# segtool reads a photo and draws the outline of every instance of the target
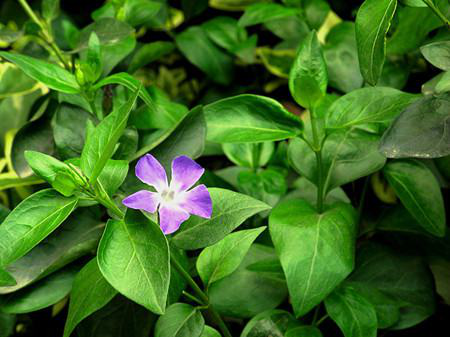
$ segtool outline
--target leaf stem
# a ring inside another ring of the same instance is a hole
[[[196,294],[203,303],[208,306],[208,310],[213,320],[214,320],[224,336],[227,337],[232,337],[232,336],[226,325],[220,316],[217,312],[209,302],[209,298],[198,285],[188,272],[184,268],[176,259],[171,253],[170,260],[172,265],[180,274],[186,281]]]
[[[322,148],[322,144],[319,138],[319,134],[316,116],[312,107],[310,107],[310,117],[311,127],[313,138],[313,146],[312,150],[314,151],[316,158],[318,179],[317,177],[317,205],[316,205],[318,213],[322,213],[323,209],[324,190],[323,173]]]
[[[70,65],[68,64],[63,56],[62,52],[56,44],[48,28],[46,23],[42,22],[25,0],[18,0],[18,1],[32,21],[34,21],[40,28],[42,32],[41,36],[44,40],[49,46],[68,71],[70,71]]]
[[[330,316],[327,314],[326,314],[318,320],[315,324],[315,326],[318,326]]]
[[[357,220],[357,224],[359,224],[361,219],[362,213],[364,206],[365,201],[369,183],[369,177],[368,175],[365,179],[363,188],[360,200],[358,207]]]
[[[432,0],[423,0],[423,1],[435,14],[436,15],[444,22],[448,29],[449,27],[450,29],[450,21],[433,2]]]

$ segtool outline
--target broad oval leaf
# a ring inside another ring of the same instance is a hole
[[[274,309],[278,306],[286,299],[287,295],[286,281],[280,273],[268,272],[257,272],[249,269],[249,266],[270,259],[276,259],[275,250],[271,247],[255,243],[251,247],[238,269],[226,277],[212,284],[208,290],[208,293],[211,303],[217,311],[225,316],[229,316],[239,318],[250,318],[264,311]]]
[[[17,283],[13,276],[11,275],[6,271],[0,268],[0,287],[7,286],[13,286]]]
[[[367,82],[372,85],[376,85],[381,75],[385,59],[386,51],[386,36],[388,31],[397,6],[397,0],[365,0],[358,11],[356,18],[356,38],[358,50],[359,62],[362,75]]]
[[[160,314],[164,313],[166,304],[170,278],[169,251],[167,240],[158,225],[136,212],[128,211],[133,215],[121,221],[109,220],[99,246],[97,258],[100,270],[105,278],[114,288],[127,297],[151,311]]]
[[[156,315],[153,314],[145,308],[120,295],[118,295],[102,308],[95,312],[90,316],[83,320],[78,326],[76,330],[77,336],[84,337],[108,337],[112,336],[117,337],[148,337],[156,319]]]
[[[285,18],[287,17],[296,15],[298,12],[298,10],[278,4],[272,3],[258,3],[250,6],[246,8],[244,13],[239,20],[239,26],[245,27],[254,25],[277,19]]]
[[[289,89],[292,96],[298,104],[306,108],[313,108],[319,100],[325,95],[328,82],[328,78],[327,69],[323,53],[315,31],[312,31],[305,39],[300,46],[295,60],[289,75]]]
[[[205,325],[204,328],[203,333],[202,331],[201,337],[221,337],[221,334],[215,329],[209,326]]]
[[[428,62],[432,63],[436,67],[446,71],[450,70],[450,41],[436,41],[438,42],[431,43],[421,47],[420,50]]]
[[[17,285],[6,287],[0,287],[0,294],[10,293],[20,289],[66,265],[84,255],[95,250],[105,225],[99,221],[90,210],[84,209],[80,209],[75,212],[59,227],[38,245],[20,259],[8,265],[7,270],[17,281]]]
[[[178,48],[185,57],[193,64],[203,71],[215,82],[226,85],[231,82],[233,74],[233,65],[231,57],[216,46],[212,42],[207,35],[202,27],[196,26],[192,26],[175,37],[175,42]]]
[[[185,303],[175,303],[168,308],[165,314],[160,317],[157,322],[155,328],[155,337],[200,337],[204,328],[204,319],[201,313],[197,309],[190,305]]]
[[[71,213],[77,205],[78,199],[74,197],[63,197],[59,193],[52,189],[47,189],[38,192],[32,195],[20,203],[8,216],[0,227],[0,267],[4,267],[8,265],[24,255],[56,229]]]
[[[355,31],[355,27],[353,22],[345,21],[332,28],[326,37],[326,43],[324,46],[324,55],[328,71],[329,85],[337,89],[346,93],[359,88],[363,85],[363,79],[359,69],[359,63],[356,44]]]
[[[322,214],[318,214],[315,209],[304,200],[291,200],[279,204],[272,212],[269,218],[269,227],[271,236],[285,274],[293,308],[297,318],[307,313],[333,291],[335,287],[347,277],[353,269],[356,231],[355,212],[350,205],[339,203],[327,209]]]
[[[418,100],[406,108],[398,117],[384,134],[380,146],[380,151],[390,158],[404,158],[408,157],[425,158],[433,158],[442,157],[450,154],[450,94],[444,94],[440,96],[426,96]]]
[[[260,201],[246,195],[223,189],[217,188],[210,188],[209,190],[213,204],[213,210],[212,217],[208,219],[197,217],[190,217],[187,221],[183,223],[180,229],[175,235],[172,241],[177,247],[188,250],[203,248],[218,242],[244,222],[248,218],[260,212],[270,209],[270,206]]]
[[[355,270],[348,280],[352,285],[357,284],[359,288],[364,289],[374,288],[390,298],[397,306],[400,310],[400,316],[397,320],[394,325],[390,324],[389,328],[394,330],[405,329],[421,322],[433,314],[435,307],[435,298],[433,278],[429,268],[420,257],[405,254],[401,254],[381,245],[371,244],[366,244],[358,248]],[[385,300],[384,305],[388,303]],[[392,306],[392,302],[388,304]]]
[[[446,225],[445,209],[443,197],[440,188],[439,183],[431,170],[423,163],[417,160],[394,160],[387,164],[383,171],[386,178],[407,210],[414,216],[417,221],[425,230],[434,235],[441,237],[445,235]]]
[[[230,234],[217,243],[204,249],[200,254],[196,263],[197,270],[203,282],[207,288],[211,284],[227,276],[233,272],[238,268],[251,246],[253,242],[265,229],[265,227],[262,227],[253,229],[238,231]]]
[[[81,91],[75,78],[75,76],[66,70],[56,65],[37,59],[28,56],[6,52],[0,52],[0,56],[15,64],[29,76],[38,81],[41,82],[50,88],[58,91],[70,94],[77,94]]]
[[[406,93],[393,88],[385,87],[368,87],[355,90],[339,98],[333,103],[327,112],[326,117],[326,126],[329,128],[343,128],[355,126],[377,132],[379,128],[386,128],[401,111],[418,98],[418,96]]]
[[[0,297],[0,310],[7,313],[11,313],[20,314],[32,312],[48,307],[60,301],[70,293],[75,276],[78,270],[72,266],[61,270],[47,277],[28,287],[16,292]]]
[[[279,140],[293,137],[301,131],[302,124],[299,118],[291,114],[278,102],[270,98],[256,95],[245,94],[220,100],[204,107],[204,111],[207,124],[207,139],[214,142],[225,143],[260,142],[264,141]]]
[[[327,312],[340,328],[345,337],[377,337],[377,317],[376,312],[371,303],[362,296],[355,290],[348,286],[346,287],[340,287],[324,300]]]
[[[103,277],[98,267],[97,260],[95,258],[88,263],[87,263],[77,275],[74,281],[72,291],[70,297],[70,303],[68,315],[64,330],[64,337],[70,337],[71,333],[80,322],[87,317],[104,306],[113,299],[117,292]]]
[[[274,336],[285,336],[285,334],[289,328],[295,327],[298,323],[295,318],[292,314],[283,310],[275,309],[273,310],[269,310],[261,313],[252,318],[246,325],[241,333],[240,337],[251,337]]]

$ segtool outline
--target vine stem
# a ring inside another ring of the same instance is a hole
[[[62,52],[59,48],[55,43],[53,37],[52,37],[46,24],[40,20],[40,19],[34,12],[27,2],[26,0],[18,0],[19,3],[23,8],[27,14],[31,19],[33,21],[39,26],[42,32],[42,37],[65,67],[70,72],[70,65],[66,61],[63,56]]]
[[[214,320],[224,336],[227,337],[232,337],[232,336],[225,323],[222,319],[218,313],[209,302],[209,298],[208,297],[179,262],[176,259],[172,254],[170,258],[171,263],[174,267],[186,281],[196,294],[204,303],[207,307],[210,314],[213,320]]]
[[[310,107],[310,116],[311,126],[313,138],[313,142],[314,142],[312,150],[314,151],[316,159],[318,173],[317,190],[317,211],[322,214],[323,208],[324,191],[323,172],[322,149],[321,142],[319,138],[319,134],[317,122],[313,107]]]
[[[450,21],[441,11],[431,0],[423,0],[423,2],[439,17],[446,25],[448,29],[450,26]]]

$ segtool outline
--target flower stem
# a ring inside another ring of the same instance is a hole
[[[199,298],[208,308],[208,310],[213,320],[214,320],[224,336],[225,337],[232,337],[232,336],[226,325],[218,313],[209,302],[209,298],[198,285],[188,272],[184,268],[176,259],[172,254],[170,258],[172,266],[175,268],[186,281],[196,294]]]
[[[34,21],[40,28],[42,32],[41,36],[62,63],[67,70],[70,71],[70,67],[63,56],[62,52],[56,44],[54,40],[46,23],[41,20],[34,12],[25,0],[18,0],[18,1],[32,21]]]

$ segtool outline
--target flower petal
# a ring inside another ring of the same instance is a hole
[[[184,198],[180,201],[179,206],[189,213],[205,218],[210,218],[212,214],[212,201],[208,190],[205,185],[200,185],[189,191],[184,193]]]
[[[180,225],[190,217],[189,213],[182,209],[171,205],[162,205],[159,209],[160,227],[165,235],[170,234],[174,232],[179,229]]]
[[[157,159],[150,154],[145,154],[138,162],[135,169],[135,173],[138,178],[143,182],[156,188],[157,191],[161,191],[167,188],[168,185],[166,173],[164,169]]]
[[[160,202],[159,194],[145,190],[141,190],[125,198],[122,202],[126,207],[134,209],[144,210],[153,214],[156,210]]]
[[[171,190],[179,192],[181,191],[185,191],[195,184],[200,178],[204,174],[204,169],[192,159],[186,156],[180,156],[175,158],[172,162],[172,169]]]

